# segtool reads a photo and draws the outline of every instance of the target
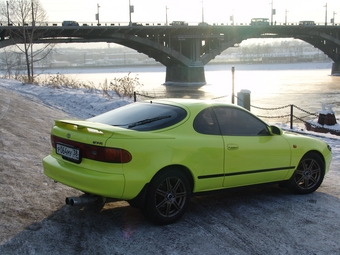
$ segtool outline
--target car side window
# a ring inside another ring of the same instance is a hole
[[[249,136],[266,135],[270,135],[266,124],[259,119],[252,115],[248,112],[238,108],[234,107],[215,107],[214,111],[221,130],[222,135],[235,136]]]
[[[220,132],[216,118],[212,108],[207,108],[200,112],[196,117],[193,124],[194,129],[199,133],[204,134],[216,135],[220,135]]]

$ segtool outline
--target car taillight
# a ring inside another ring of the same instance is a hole
[[[55,139],[56,137],[52,135],[51,136],[51,144],[54,149],[56,147],[55,143]]]
[[[110,163],[127,163],[131,161],[132,160],[132,156],[127,150],[119,148],[112,148],[90,145],[78,142],[65,139],[51,135],[51,143],[53,148],[56,148],[56,143],[61,143],[70,145],[79,148],[81,152],[81,157],[93,160]]]
[[[83,150],[82,152],[82,156],[89,159],[105,162],[114,163],[126,163],[130,162],[132,158],[131,154],[127,151],[123,149],[115,148],[111,148],[101,147],[89,145],[85,145]]]

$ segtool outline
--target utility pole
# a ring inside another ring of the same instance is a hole
[[[285,13],[285,25],[287,25],[287,12],[288,12],[286,8]]]
[[[335,24],[335,14],[337,14],[334,10],[333,12],[333,20],[332,18],[333,27]]]

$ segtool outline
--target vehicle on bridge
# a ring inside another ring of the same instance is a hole
[[[169,24],[172,26],[188,26],[188,23],[184,21],[173,21],[173,22]]]
[[[132,22],[132,26],[143,26],[143,24],[134,22],[133,24]]]
[[[253,26],[268,26],[269,24],[269,19],[267,18],[252,18],[251,21],[250,25]]]
[[[299,21],[299,25],[302,26],[314,26],[317,24],[313,21]]]
[[[75,21],[63,21],[62,24],[62,26],[79,26],[79,23]]]
[[[198,26],[203,27],[207,27],[211,25],[206,22],[200,22],[199,24],[198,22]]]

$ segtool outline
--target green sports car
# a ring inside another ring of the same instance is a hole
[[[320,186],[329,168],[332,157],[331,148],[323,141],[289,132],[284,132],[276,126],[270,126],[248,111],[238,106],[220,102],[189,99],[163,99],[133,103],[83,121],[75,120],[56,120],[51,133],[52,151],[43,161],[44,173],[51,179],[84,192],[86,196],[66,198],[66,204],[83,206],[85,202],[104,201],[115,199],[128,201],[131,206],[138,207],[148,219],[157,224],[169,224],[179,219],[187,209],[191,196],[211,191],[268,183],[279,183],[296,193],[305,194],[313,192]]]

